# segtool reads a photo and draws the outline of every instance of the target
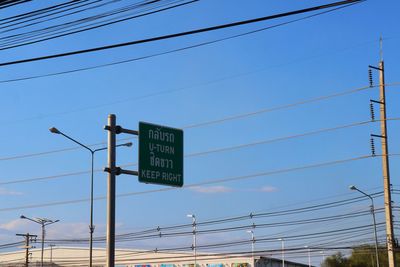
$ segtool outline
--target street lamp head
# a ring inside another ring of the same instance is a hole
[[[193,214],[187,214],[187,217],[191,218],[195,218],[195,215]]]
[[[53,220],[46,218],[34,218],[34,220],[39,221],[41,223],[50,224],[54,223],[59,222],[58,218],[57,220]]]
[[[129,147],[131,147],[133,145],[132,142],[127,142],[129,143],[125,143],[124,146]]]
[[[60,134],[61,133],[57,128],[53,127],[52,126],[49,130],[50,132],[56,134]]]
[[[348,189],[353,190],[357,190],[356,186],[352,185],[348,187],[350,188]]]
[[[20,217],[21,219],[25,219],[27,218],[23,215],[21,215]]]
[[[254,232],[252,230],[248,230],[245,232],[253,234]]]

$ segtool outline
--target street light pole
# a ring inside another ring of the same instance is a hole
[[[284,239],[282,238],[277,239],[280,241],[281,241],[282,258],[282,267],[285,267],[285,251],[284,253],[285,249],[284,244]]]
[[[196,221],[196,216],[193,214],[188,214],[187,217],[192,218],[193,230],[193,243],[194,259],[194,267],[197,267],[197,256],[196,249],[197,245],[196,235],[196,226],[197,228]]]
[[[43,267],[44,245],[45,233],[45,226],[58,222],[60,220],[56,220],[54,221],[49,219],[43,218],[30,218],[23,215],[21,215],[20,218],[22,219],[26,219],[39,224],[41,225],[42,234],[41,243],[41,267]]]
[[[50,248],[50,260],[51,266],[53,266],[53,262],[52,257],[53,253],[52,255],[53,251],[53,247],[57,246],[54,244],[49,244]]]
[[[311,259],[310,250],[309,246],[305,246],[303,247],[308,249],[308,263],[309,267],[311,267]]]
[[[105,150],[108,148],[106,147],[96,149],[92,149],[89,147],[83,144],[71,137],[62,132],[56,128],[54,127],[53,127],[49,129],[50,132],[55,134],[59,134],[65,137],[75,143],[79,145],[87,150],[91,153],[91,173],[90,194],[90,223],[89,228],[90,232],[89,247],[89,267],[92,267],[93,251],[93,235],[95,227],[93,224],[93,198],[94,198],[93,194],[94,182],[94,154],[99,151]],[[132,142],[116,145],[116,147],[122,146],[126,146],[128,147],[132,146]]]
[[[374,234],[375,244],[375,250],[376,266],[378,267],[380,266],[379,262],[378,243],[377,236],[376,221],[375,214],[374,201],[371,195],[368,194],[357,188],[356,186],[352,185],[348,188],[351,190],[355,190],[359,192],[370,199],[371,201],[371,212],[373,219]]]
[[[322,261],[324,264],[325,260],[325,253],[323,249],[320,253],[322,254]]]
[[[250,230],[246,231],[246,232],[251,234],[251,238],[252,244],[251,248],[252,252],[252,267],[254,267],[255,263],[254,252],[255,243],[254,245],[255,241],[254,232],[251,230]]]

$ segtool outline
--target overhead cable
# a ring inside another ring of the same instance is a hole
[[[224,38],[216,39],[212,41],[204,42],[193,45],[188,46],[181,48],[171,50],[164,52],[153,54],[145,56],[137,57],[125,60],[102,64],[89,67],[80,68],[64,71],[50,73],[46,74],[30,76],[23,77],[4,80],[0,80],[0,83],[5,83],[16,82],[34,79],[43,78],[74,73],[78,72],[91,70],[117,65],[133,62],[150,58],[169,54],[195,48],[220,42],[252,34],[274,28],[285,25],[317,16],[343,8],[348,6],[344,6],[326,11],[285,22],[281,23],[255,30],[249,31],[239,34],[229,36]]]
[[[204,28],[194,30],[171,34],[144,39],[98,47],[81,50],[72,51],[58,54],[49,55],[38,57],[6,62],[0,63],[0,66],[6,66],[19,64],[50,59],[82,54],[128,46],[152,42],[185,36],[196,34],[228,28],[249,24],[255,23],[268,20],[289,16],[335,7],[345,5],[364,2],[366,0],[346,0],[337,2],[294,11],[287,12],[253,19],[240,21]]]
[[[265,140],[250,143],[227,147],[221,148],[213,149],[206,151],[196,152],[184,155],[188,158],[223,152],[236,150],[245,148],[255,146],[278,142],[317,134],[349,128],[364,125],[378,121],[375,121],[366,121],[343,125],[335,127],[322,129],[294,135]],[[19,179],[13,179],[0,182],[0,185],[14,184],[46,180],[59,178],[63,177],[72,176],[83,174],[91,172],[91,169],[86,171],[80,171],[61,174],[46,176],[29,178]],[[48,151],[30,154],[0,158],[0,161],[6,161],[45,155],[56,153],[69,151],[77,149],[80,149],[80,147],[73,147],[75,148],[57,149],[59,150]],[[137,166],[137,163],[133,163],[131,164],[126,164],[125,167]],[[94,172],[101,172],[103,169],[95,169]],[[400,120],[400,118],[393,118],[389,120]],[[97,143],[96,145],[102,144],[106,144],[105,142],[103,143]]]
[[[117,194],[117,197],[128,197],[137,195],[150,194],[158,192],[163,192],[191,188],[203,185],[207,185],[251,179],[262,177],[305,170],[324,167],[332,166],[352,162],[373,158],[377,158],[383,155],[377,155],[373,156],[369,155],[355,157],[337,160],[295,167],[270,171],[260,172],[258,173],[218,179],[211,179],[207,181],[202,182],[183,185],[183,188],[167,187],[144,191]],[[38,204],[33,204],[21,206],[14,207],[0,208],[0,212],[15,210],[37,208],[42,207],[63,205],[81,203],[88,202],[89,200],[87,197],[82,199],[78,199],[62,201],[51,202]],[[103,200],[107,198],[104,196],[94,197],[94,200]],[[399,156],[400,154],[389,154],[389,156]]]
[[[147,3],[131,5],[126,8],[117,9],[116,11],[103,13],[102,15],[97,15],[90,17],[45,28],[22,34],[7,36],[0,39],[5,41],[0,43],[0,50],[5,50],[37,43],[50,40],[95,29],[130,20],[180,7],[199,1],[200,0],[187,0],[185,3],[184,0],[177,0],[170,3],[164,3],[162,2],[156,5],[146,7],[151,3],[158,2],[161,0],[157,1],[151,1]],[[127,14],[114,18],[108,19],[83,26],[78,26],[81,24],[87,24],[87,23],[111,16],[130,11],[130,10],[134,10],[133,15]],[[141,7],[145,7],[141,10],[140,10]]]

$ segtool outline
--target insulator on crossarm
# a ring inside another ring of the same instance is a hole
[[[375,121],[374,107],[373,103],[370,103],[370,110],[371,120],[374,121]]]
[[[375,147],[374,140],[372,137],[370,140],[371,150],[372,156],[373,156],[377,155],[375,153]]]
[[[368,71],[369,77],[369,81],[370,87],[373,87],[373,80],[372,71],[370,68]]]

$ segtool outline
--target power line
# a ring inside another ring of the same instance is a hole
[[[373,225],[358,225],[354,226],[345,228],[334,229],[317,232],[303,234],[299,234],[290,236],[285,236],[286,240],[305,240],[318,238],[325,237],[336,237],[339,235],[362,232],[371,227]],[[232,241],[220,243],[211,243],[198,246],[199,249],[206,249],[236,246],[240,245],[244,245],[253,242],[252,240],[246,239],[245,240],[241,239],[241,240]],[[192,249],[188,245],[183,247],[157,248],[157,252],[180,251],[188,251]],[[257,238],[256,242],[259,244],[272,242],[276,242],[276,237],[268,237],[266,238]],[[126,253],[124,256],[139,254],[143,254],[147,252],[154,252],[154,250],[149,251],[142,251],[138,252]],[[156,260],[164,260],[169,258],[172,259],[172,258],[176,259],[176,256],[159,256]],[[185,255],[183,256],[177,256],[180,258],[192,257],[192,255]],[[207,257],[208,255],[199,254],[200,257],[204,256]],[[380,223],[377,225],[381,226],[385,223]]]
[[[270,222],[271,217],[285,216],[292,215],[297,215],[302,213],[315,212],[315,211],[340,207],[364,201],[367,198],[364,196],[359,196],[341,200],[322,203],[298,208],[286,209],[281,209],[276,211],[258,212],[253,212],[249,214],[241,215],[233,217],[227,217],[216,219],[211,219],[197,222],[196,225],[200,227],[203,227],[212,225],[229,223],[241,221],[257,219],[262,218],[268,218]],[[160,226],[135,232],[118,235],[119,237],[128,236],[139,236],[148,234],[188,228],[188,227],[192,227],[192,224],[179,224],[181,225],[164,226],[160,227]],[[375,198],[383,196],[383,191],[379,192],[371,193],[371,196]]]
[[[6,29],[8,30],[4,30],[0,31],[0,34],[3,33],[12,31],[32,26],[43,22],[48,21],[56,19],[51,16],[90,5],[104,1],[102,0],[96,0],[92,1],[86,0],[83,1],[70,1],[38,10],[3,19],[0,20],[0,29]],[[17,34],[0,38],[0,40],[4,40],[8,39],[25,34],[21,33]],[[40,19],[45,18],[47,19],[42,21],[36,22],[32,22]],[[87,8],[76,11],[75,12],[85,11]],[[30,23],[20,26],[19,25],[29,22]],[[12,26],[19,26],[9,29],[6,28],[14,27]],[[67,15],[63,15],[55,18],[57,18]],[[115,0],[110,1],[115,3]],[[89,7],[90,10],[94,7]]]
[[[291,108],[302,105],[328,99],[363,91],[372,88],[368,86],[364,86],[366,87],[362,87],[347,91],[345,91],[329,95],[322,96],[305,100],[284,105],[272,108],[263,109],[256,111],[242,114],[224,118],[212,121],[208,121],[203,123],[199,123],[192,125],[187,126],[182,129],[187,129],[215,124],[237,119],[248,117],[264,113]]]
[[[153,0],[145,3],[130,5],[124,8],[121,8],[98,15],[53,26],[38,30],[33,31],[26,33],[8,36],[1,39],[9,39],[9,41],[5,41],[0,48],[0,50],[4,50],[33,44],[58,38],[74,34],[107,26],[125,21],[134,19],[145,16],[180,7],[199,1],[200,0],[194,0],[182,2],[186,0],[177,0],[170,3],[171,1]],[[142,13],[137,15],[129,16],[131,14],[123,15],[118,17],[97,22],[83,26],[79,26],[80,24],[84,24],[101,19],[127,12],[131,10],[135,10],[140,8],[145,8],[142,10],[136,11],[132,14]],[[155,5],[153,4],[161,1],[163,1]],[[72,13],[82,12],[81,10]],[[155,6],[146,6],[152,4]],[[167,2],[166,5],[162,2]],[[101,4],[100,6],[105,4]]]
[[[363,160],[371,158],[377,158],[383,155],[377,155],[373,156],[369,155],[364,155],[366,156],[362,156],[331,161],[306,165],[302,166],[263,172],[239,176],[224,178],[208,180],[208,181],[183,185],[182,189],[197,187],[197,186],[214,184],[244,180],[273,175],[305,170],[324,167],[342,164],[357,161]],[[78,199],[63,201],[51,202],[39,204],[32,204],[23,206],[2,208],[1,207],[0,212],[6,211],[35,208],[53,206],[63,205],[70,204],[83,203],[89,201],[89,199],[86,198],[82,199]],[[118,194],[117,197],[125,197],[137,195],[149,194],[159,192],[163,192],[175,190],[178,190],[178,188],[172,187],[163,187],[163,188],[144,191]],[[107,198],[104,196],[94,197],[94,200],[103,200]],[[399,156],[400,154],[391,154],[388,156]]]
[[[4,0],[0,2],[0,9],[2,9],[12,7],[12,6],[21,4],[32,1],[33,0]]]
[[[338,244],[338,242],[340,242],[339,244],[343,243],[344,240],[353,239],[356,237],[364,236],[368,233],[372,233],[371,229],[365,229],[364,231],[360,231],[360,234],[356,235],[353,233],[345,234],[340,237],[332,239],[333,238],[326,239],[324,239],[328,241],[324,242],[319,241],[319,243],[317,243],[317,246],[325,246],[334,244]],[[381,224],[378,228],[377,230],[378,232],[382,231],[386,231],[385,230],[384,224]],[[370,238],[367,240],[370,240],[372,243],[374,240],[374,238]]]
[[[320,238],[322,234],[324,238],[327,237],[332,236],[332,233],[337,233],[333,236],[348,236],[349,234],[353,234],[357,232],[361,232],[370,231],[369,227],[373,225],[357,226],[353,226],[350,228],[332,229],[319,232],[314,232],[301,234],[291,235],[285,235],[285,240],[301,240],[305,238]],[[208,248],[226,246],[235,245],[239,245],[252,242],[252,241],[247,239],[243,240],[241,240],[232,242],[232,241],[221,243],[205,244],[199,247],[204,249]],[[49,240],[48,238],[47,242],[55,242],[64,244],[71,243],[76,243],[87,242],[87,239],[55,239]],[[144,237],[125,237],[119,234],[116,238],[116,242],[121,242],[142,240]],[[267,237],[259,236],[256,241],[257,243],[270,242],[274,242],[277,238],[274,236],[268,235]],[[149,237],[154,239],[154,238],[158,239],[164,237],[169,237],[168,233],[161,235],[154,235]],[[186,232],[176,233],[172,233],[172,235],[192,235],[191,230]],[[100,243],[106,241],[105,236],[100,238],[96,238],[96,243]],[[175,250],[184,249],[188,247],[178,248],[174,248],[168,248],[168,250]],[[211,229],[216,233],[222,233],[216,230],[219,229]],[[159,252],[167,250],[166,248],[164,249],[158,249]],[[367,215],[369,211],[365,211],[363,216]],[[384,225],[384,222],[377,224],[380,226]],[[146,252],[141,251],[136,254],[141,254]],[[246,228],[249,229],[250,226]]]
[[[263,145],[302,137],[309,136],[326,132],[334,131],[353,127],[360,126],[372,123],[372,121],[363,121],[365,122],[360,122],[338,126],[337,127],[327,128],[322,129],[294,135],[259,141],[250,143],[227,147],[214,149],[206,151],[192,153],[184,156],[188,158],[207,155],[211,154],[224,152],[236,150],[254,146]],[[85,174],[91,172],[88,170],[86,171],[79,171],[53,175],[30,178],[20,179],[14,179],[6,181],[0,182],[0,185],[14,184],[23,183],[46,180],[70,176]],[[0,157],[0,161],[6,161],[26,158],[46,155],[80,149],[80,147],[75,147],[73,148],[68,148],[42,152],[9,157],[1,158]],[[126,164],[125,167],[137,166],[137,163],[132,163],[130,164]],[[104,171],[101,169],[97,169],[93,172],[99,172]],[[104,144],[102,143],[97,143],[96,145]],[[400,120],[400,117],[395,119]],[[94,144],[89,146],[95,146]]]
[[[370,210],[329,216],[319,217],[308,219],[303,219],[280,221],[270,221],[271,217],[293,215],[312,211],[328,209],[351,204],[362,201],[359,199],[357,200],[350,200],[339,205],[332,205],[332,203],[321,204],[321,207],[317,209],[310,207],[305,207],[300,210],[295,209],[277,212],[269,212],[268,223],[258,223],[222,228],[217,228],[195,231],[199,234],[212,234],[225,232],[238,231],[249,229],[254,229],[291,226],[299,224],[306,224],[304,225],[331,221],[335,221],[361,217],[370,214]],[[168,231],[184,228],[192,227],[191,223],[186,225],[180,225],[164,227],[159,227],[146,230],[140,232],[128,233],[117,235],[117,238],[127,240],[138,240],[165,237],[174,237],[184,235],[192,235],[193,231],[175,232],[170,232]],[[197,224],[200,227],[209,225],[208,220]],[[218,223],[231,223],[232,222],[231,218],[227,218],[224,222],[220,222],[223,220],[218,220]],[[97,237],[97,241],[105,240],[105,237]],[[86,237],[85,239],[81,239],[81,241],[87,241]],[[379,209],[378,212],[382,212],[383,209]],[[246,220],[252,220],[248,216]],[[51,240],[55,242],[60,240]]]
[[[358,88],[352,89],[337,93],[329,95],[321,96],[300,101],[275,107],[271,108],[265,108],[260,110],[247,113],[244,113],[215,120],[194,124],[181,127],[183,129],[187,129],[201,127],[221,123],[232,120],[244,118],[261,114],[276,111],[294,107],[299,106],[306,104],[320,101],[346,95],[351,94],[369,89],[371,87],[360,87]],[[79,149],[76,147],[73,148],[68,148],[49,151],[12,156],[0,158],[0,161],[14,160],[15,159],[26,158],[55,153]],[[329,128],[318,130],[316,131],[329,131],[342,128],[354,127],[350,124],[348,125],[344,125],[333,128]],[[358,126],[356,124],[362,125],[368,123],[367,121],[361,122],[354,123],[354,126]],[[94,146],[106,144],[106,142],[97,143],[88,146]],[[397,83],[394,83],[385,85],[388,87],[397,85]],[[300,134],[301,135],[309,135],[314,134],[311,132]],[[392,118],[387,120],[397,120],[400,118]],[[292,137],[282,137],[285,138],[291,139]],[[268,141],[259,141],[262,142],[270,142]],[[379,119],[374,121],[380,121]]]
[[[255,142],[244,144],[233,146],[221,148],[219,148],[207,151],[194,153],[187,155],[188,157],[201,156],[210,154],[223,152],[235,150],[250,147],[283,141],[288,140],[319,134],[343,129],[349,128],[366,125],[372,122],[370,121],[365,121],[363,122],[353,123],[330,128],[326,128],[318,130],[308,132],[294,135],[275,138],[273,139],[263,140]]]
[[[35,153],[26,154],[22,155],[11,156],[0,158],[0,161],[6,161],[10,160],[21,159],[39,156],[57,153],[70,151],[77,150],[81,149],[81,147],[69,147],[71,148],[66,148],[48,151],[39,152]],[[88,147],[93,147],[106,144],[106,142],[99,142],[101,143],[97,143],[88,145]]]
[[[196,234],[202,235],[217,234],[215,233],[230,232],[241,231],[251,229],[262,229],[267,228],[284,227],[296,225],[306,225],[332,221],[336,222],[340,220],[345,220],[354,218],[363,217],[370,214],[369,210],[364,211],[353,213],[349,213],[329,216],[306,219],[291,220],[281,221],[275,221],[267,223],[256,223],[244,225],[228,227],[201,230],[197,230]],[[164,237],[191,236],[193,233],[191,230],[178,232],[162,232],[161,230],[157,233],[146,235],[137,235],[131,236],[130,234],[118,235],[116,239],[125,240],[140,240]],[[382,212],[383,209],[380,209],[377,213]],[[101,239],[105,240],[105,236]]]
[[[359,212],[342,214],[308,219],[284,221],[278,221],[266,223],[261,223],[246,225],[224,228],[200,230],[195,233],[202,234],[215,234],[230,231],[241,231],[245,229],[263,228],[289,226],[294,225],[298,223],[303,224],[308,224],[319,223],[333,220],[333,221],[349,219],[369,215],[370,211],[368,210]],[[163,227],[159,227],[139,232],[121,234],[116,236],[117,241],[122,242],[137,240],[151,239],[165,237],[163,238],[193,235],[192,231],[178,232],[163,232],[163,229],[170,229],[174,227],[177,229],[182,228],[180,224],[176,226]],[[88,242],[87,238],[78,239],[74,238],[75,239],[56,239],[48,240],[48,242],[67,243],[77,243]],[[96,237],[95,242],[103,242],[107,239],[104,237]],[[268,235],[267,237],[271,240],[276,240],[275,236]],[[346,205],[353,203],[353,201],[343,204]],[[192,227],[192,225],[183,225],[187,227]],[[327,208],[331,208],[327,202]],[[377,212],[382,212],[382,208]],[[263,238],[263,236],[259,236],[259,238]],[[230,222],[229,217],[227,222]],[[156,234],[151,234],[152,231]],[[307,210],[307,207],[303,208]],[[288,235],[284,236],[288,238]]]
[[[225,247],[229,245],[228,243],[220,243],[216,244],[211,244],[205,245],[204,244],[203,249],[207,249],[215,247]],[[305,235],[306,236],[314,235],[316,233],[312,233],[310,234],[306,234],[301,236],[301,237],[295,236],[290,240],[297,240],[295,239],[302,240],[303,240]],[[275,240],[274,238],[266,238],[262,239],[259,239],[264,242],[259,242],[258,238],[257,241],[257,242],[261,243],[265,242],[269,242]],[[332,235],[334,236],[337,236],[338,234],[343,235],[342,233],[337,233]],[[350,233],[347,229],[343,229],[345,230],[347,234]],[[170,249],[166,249],[169,250],[175,250],[178,248],[172,248]],[[351,233],[354,233],[359,231],[361,230],[356,230]],[[319,232],[319,234],[324,233],[329,233],[325,231],[326,232]],[[68,240],[56,240],[62,242]],[[332,236],[328,234],[323,236]],[[333,231],[339,231],[337,230],[330,230]],[[77,240],[70,240],[73,241],[79,241]],[[184,249],[187,250],[189,250],[185,247]],[[239,244],[240,246],[240,242],[235,244]],[[367,213],[370,213],[366,211],[364,211]],[[364,226],[360,226],[363,228],[364,228]],[[139,254],[135,252],[134,254]],[[360,198],[364,198],[362,197],[357,197]],[[249,243],[248,239],[247,242],[248,243]],[[121,239],[118,240],[121,241]],[[161,250],[162,249],[158,250],[161,251]],[[142,253],[144,252],[139,252]]]
[[[248,31],[243,33],[222,38],[211,41],[200,43],[193,45],[171,50],[164,52],[133,58],[121,61],[119,61],[87,67],[58,72],[49,73],[47,74],[30,76],[11,79],[5,80],[0,81],[0,83],[5,83],[22,81],[55,76],[69,74],[82,71],[85,71],[127,63],[160,56],[182,51],[199,47],[216,43],[248,35],[263,31],[296,22],[307,19],[324,14],[335,11],[339,9],[347,7],[348,6],[341,6],[343,7],[335,8],[330,10],[307,16],[297,19],[285,22],[262,28],[256,30]]]
[[[85,2],[89,0],[77,0],[75,1],[69,1],[61,3],[56,5],[50,6],[32,11],[31,11],[24,13],[0,19],[0,25],[7,22],[3,22],[6,21],[12,21],[12,22],[16,20],[21,19],[28,17],[34,16],[38,14],[42,14],[43,12],[47,12],[50,10],[57,9],[64,6],[68,6],[72,4],[75,5],[80,3],[81,2]]]
[[[79,0],[77,1],[70,1],[64,2],[59,4],[36,10],[8,17],[0,19],[0,29],[6,28],[11,26],[18,25],[17,23],[13,24],[10,23],[12,23],[20,21],[26,19],[28,19],[24,21],[18,23],[23,23],[29,21],[35,20],[38,18],[34,18],[41,15],[51,16],[53,14],[49,13],[53,11],[60,10],[62,10],[57,12],[62,12],[67,8],[68,8],[80,5],[82,3],[86,2],[85,6],[86,5],[88,4],[87,2],[89,1],[89,5],[93,3],[93,0],[91,1],[87,0]],[[103,0],[95,0],[94,2],[97,2],[101,1]],[[3,32],[1,31],[0,31],[1,34]]]
[[[241,258],[252,253],[249,251],[237,251],[239,252],[225,253],[216,253],[208,254],[202,253],[200,256],[202,260],[213,260],[211,261],[220,260],[225,260],[230,259]],[[179,262],[184,263],[192,260],[193,256],[189,255],[163,256],[159,255],[160,258],[149,261],[152,263],[168,263]],[[80,260],[76,260],[76,257],[53,257],[58,264],[64,265],[79,264],[79,266],[85,266],[88,264],[84,259]],[[116,256],[116,263],[120,264],[124,264],[128,259],[130,263],[131,262],[148,262],[150,258],[139,258],[129,259],[125,258],[118,253],[114,256]],[[258,250],[254,252],[258,254],[263,254],[281,251],[273,248],[273,250]],[[94,256],[97,260],[94,264],[103,264],[104,262],[105,256]],[[292,248],[288,249],[288,253],[294,253],[298,251],[304,250],[304,248]],[[156,253],[160,251],[149,251],[149,253]],[[330,248],[333,249],[344,249],[342,248]]]
[[[20,246],[24,244],[24,242],[23,241],[19,241],[19,242],[8,243],[4,244],[0,244],[0,249],[11,248]]]
[[[126,46],[130,46],[140,44],[152,42],[174,38],[206,32],[245,25],[273,19],[300,14],[340,6],[358,3],[360,3],[367,0],[346,0],[329,4],[317,6],[309,8],[293,11],[272,15],[258,18],[230,23],[204,28],[188,31],[166,35],[139,40],[98,47],[56,54],[44,56],[13,61],[8,62],[0,63],[0,66],[6,66],[37,61],[63,57],[93,52],[117,48]]]

